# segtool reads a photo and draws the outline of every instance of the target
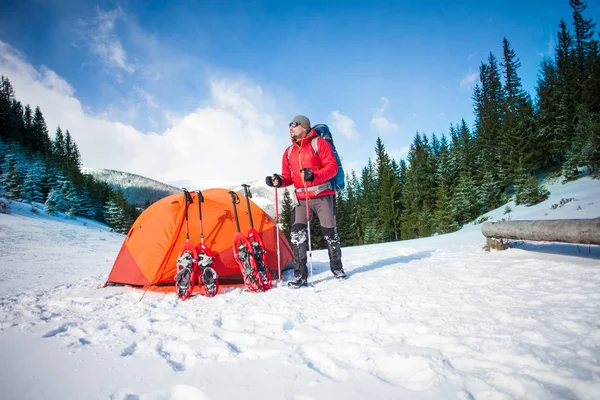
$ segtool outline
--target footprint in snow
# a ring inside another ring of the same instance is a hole
[[[63,324],[57,328],[50,331],[41,336],[44,338],[48,338],[53,337],[66,332],[72,327],[76,326],[77,324],[72,322],[68,322]]]

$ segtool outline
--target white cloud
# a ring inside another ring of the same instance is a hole
[[[74,95],[74,91],[68,83],[48,68],[42,67],[39,71],[26,61],[24,55],[0,40],[0,74],[9,78],[15,90],[17,98],[23,103],[40,106],[52,136],[57,125],[69,130],[79,147],[84,165],[94,167],[115,169],[135,173],[165,182],[187,182],[188,188],[205,188],[209,181],[214,185],[259,179],[280,168],[281,156],[287,139],[285,135],[275,135],[278,116],[270,112],[271,100],[259,86],[251,84],[241,79],[232,80],[213,78],[211,82],[211,96],[206,105],[186,115],[171,118],[172,126],[160,133],[144,134],[131,126],[88,113]]]
[[[469,71],[462,79],[460,83],[460,87],[466,87],[470,89],[474,86],[475,82],[478,78],[479,76],[478,72],[473,72],[470,68]]]
[[[550,56],[552,55],[554,51],[555,45],[554,38],[553,40],[552,34],[550,34],[549,39],[547,43],[547,49],[545,52],[541,52],[537,54],[542,57]]]
[[[100,57],[107,65],[121,69],[132,74],[135,70],[134,66],[127,61],[127,53],[122,44],[115,31],[115,25],[118,19],[123,16],[123,12],[119,7],[112,11],[106,12],[97,7],[97,15],[91,22],[79,21],[79,25],[83,28],[78,32],[92,52]]]
[[[371,123],[379,133],[383,134],[399,132],[400,129],[398,125],[390,121],[384,114],[386,113],[389,104],[389,100],[385,97],[381,97],[381,105],[372,118]]]
[[[335,132],[339,132],[348,138],[354,139],[358,139],[359,135],[356,129],[356,125],[354,121],[349,117],[343,114],[342,114],[337,110],[331,113],[328,119],[333,122],[329,124],[334,128]]]
[[[159,108],[159,106],[157,102],[153,96],[147,92],[140,88],[136,86],[135,88],[134,86],[134,91],[140,96],[145,103],[147,105],[151,108]]]
[[[398,149],[393,149],[389,151],[389,155],[396,160],[406,159],[410,150],[410,146],[406,146]]]

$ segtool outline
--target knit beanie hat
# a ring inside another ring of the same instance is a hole
[[[297,115],[289,122],[294,122],[298,123],[306,128],[307,130],[311,128],[310,120],[305,116],[303,115]]]

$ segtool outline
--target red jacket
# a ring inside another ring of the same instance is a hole
[[[296,190],[296,195],[299,200],[306,199],[305,183],[309,194],[309,198],[321,197],[326,195],[335,194],[334,188],[320,191],[318,186],[328,183],[328,181],[337,175],[338,169],[334,154],[329,143],[324,139],[318,136],[317,143],[317,154],[315,154],[311,143],[313,138],[317,136],[316,131],[312,130],[307,136],[299,141],[292,139],[292,150],[290,155],[288,147],[284,152],[282,160],[282,178],[283,176],[282,188],[293,184]],[[314,182],[303,182],[303,176],[299,171],[304,168],[311,168],[314,176]]]

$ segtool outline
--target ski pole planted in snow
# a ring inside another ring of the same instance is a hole
[[[185,300],[190,297],[193,291],[196,277],[196,272],[198,268],[198,254],[196,249],[189,241],[189,231],[188,212],[189,204],[193,204],[193,200],[189,192],[184,187],[184,202],[186,225],[186,241],[180,251],[176,262],[177,272],[174,278],[176,286],[176,291],[177,295],[181,300]]]
[[[281,275],[280,249],[279,230],[279,222],[278,199],[278,189],[279,188],[275,187],[275,212],[276,232],[277,254],[278,277],[278,281],[280,284],[282,280]]]
[[[307,228],[308,234],[307,233],[308,243],[308,250],[309,254],[308,257],[310,269],[311,286],[314,286],[313,270],[312,255],[312,248],[310,232],[310,218],[309,197],[309,193],[307,188],[307,184],[302,175],[302,180],[304,184],[305,192],[306,196],[305,200],[306,208]]]

